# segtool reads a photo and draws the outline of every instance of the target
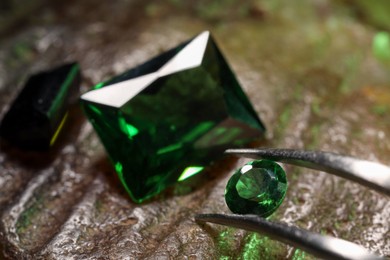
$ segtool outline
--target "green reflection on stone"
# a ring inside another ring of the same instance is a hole
[[[380,32],[375,35],[375,36],[373,40],[373,52],[376,58],[380,60],[386,61],[390,61],[390,34],[387,32]]]
[[[219,259],[222,260],[234,259],[238,258],[234,255],[237,253],[237,239],[236,232],[237,234],[237,229],[233,228],[227,228],[227,229],[219,233],[219,235],[217,239],[217,243],[219,250],[220,254]]]
[[[246,243],[243,249],[242,258],[243,259],[258,259],[259,257],[259,253],[260,249],[264,243],[263,239],[268,239],[264,237],[265,238],[261,239],[259,234],[255,233],[251,233],[253,234],[249,234],[246,239]]]
[[[293,255],[292,259],[295,260],[302,260],[307,259],[307,254],[303,251],[299,249],[296,249]]]

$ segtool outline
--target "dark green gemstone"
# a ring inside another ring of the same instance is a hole
[[[224,149],[243,145],[262,136],[264,128],[232,72],[208,32],[204,32],[193,39],[151,60],[108,81],[98,84],[95,89],[83,95],[81,101],[83,109],[90,120],[104,145],[115,168],[123,184],[135,202],[141,202],[160,192],[168,186],[200,172],[214,159],[222,154]]]
[[[287,190],[287,182],[286,175],[282,167],[273,161],[265,160],[257,160],[247,164],[238,170],[236,172],[228,181],[225,192],[225,199],[229,208],[233,213],[242,214],[256,214],[265,217],[270,216],[280,205],[283,201]]]
[[[45,150],[54,144],[66,120],[70,103],[75,100],[75,96],[78,96],[81,78],[79,65],[76,63],[69,63],[47,71],[41,72],[30,77],[4,117],[0,129],[0,135],[9,142],[21,148],[32,150]]]

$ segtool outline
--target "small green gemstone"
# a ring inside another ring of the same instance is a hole
[[[287,190],[287,182],[286,175],[282,167],[273,161],[265,160],[257,160],[247,164],[238,170],[236,172],[228,181],[225,192],[225,199],[229,208],[233,213],[242,214],[256,214],[265,217],[270,216],[280,205],[283,201]]]

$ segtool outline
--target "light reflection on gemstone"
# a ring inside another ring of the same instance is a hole
[[[204,169],[204,167],[194,166],[190,166],[192,167],[187,167],[183,172],[178,179],[178,181],[182,181],[189,178],[190,177],[196,174]]]

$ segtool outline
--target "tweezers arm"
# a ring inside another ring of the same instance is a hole
[[[286,149],[229,149],[225,153],[239,155],[256,159],[267,159],[300,166],[323,171],[354,181],[384,194],[390,197],[390,167],[384,165],[379,163],[363,160],[351,157],[328,152],[316,151],[310,151]]]
[[[213,214],[201,214],[194,217],[199,222],[208,222],[240,228],[245,230],[258,232],[279,241],[304,250],[309,253],[315,256],[326,259],[386,259],[371,253],[364,248],[351,242],[333,237],[320,235],[306,230],[280,223],[268,221],[256,215],[235,215]]]

